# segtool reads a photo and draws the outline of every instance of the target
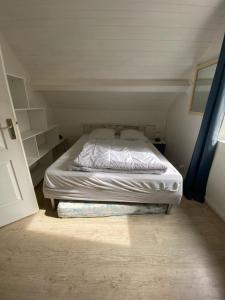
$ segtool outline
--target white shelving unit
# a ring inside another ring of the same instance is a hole
[[[24,79],[11,75],[7,75],[11,95],[20,131],[23,144],[27,159],[28,164],[30,168],[33,181],[35,186],[41,180],[41,176],[39,175],[43,173],[43,165],[46,166],[47,164],[45,156],[55,147],[60,143],[58,131],[58,126],[55,124],[51,124],[51,120],[49,119],[49,115],[47,109],[43,107],[38,107],[34,108],[30,107],[25,84]],[[37,169],[40,164],[41,171]],[[38,178],[34,175],[38,173]]]
[[[11,94],[12,99],[14,106],[15,109],[21,109],[28,108],[28,99],[25,86],[24,79],[22,78],[10,75],[7,75],[8,82]]]

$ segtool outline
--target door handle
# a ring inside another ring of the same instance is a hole
[[[7,126],[0,127],[1,131],[2,130],[8,129],[9,133],[11,139],[16,139],[16,136],[13,124],[12,119],[6,119],[6,122]]]

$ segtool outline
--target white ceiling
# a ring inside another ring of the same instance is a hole
[[[0,29],[20,60],[30,72],[33,84],[41,85],[43,90],[49,83],[59,85],[69,80],[86,79],[122,79],[126,80],[159,79],[189,79],[194,64],[198,61],[211,45],[214,38],[219,29],[224,26],[225,14],[225,0],[219,0],[85,0],[46,0],[42,1],[28,0],[0,0]]]

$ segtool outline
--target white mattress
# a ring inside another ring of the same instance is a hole
[[[179,204],[182,196],[182,185],[183,179],[179,172],[167,161],[165,157],[161,155],[157,149],[154,150],[156,154],[167,166],[166,172],[162,174],[141,174],[95,172],[69,171],[74,159],[80,152],[85,142],[87,141],[88,135],[83,135],[71,148],[47,169],[45,174],[43,191],[46,198],[50,198],[67,200],[98,201],[128,202],[151,203],[160,203]]]

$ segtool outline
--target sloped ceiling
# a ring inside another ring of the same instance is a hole
[[[82,90],[81,86],[85,86],[86,91],[91,90],[92,81],[98,86],[97,90],[101,90],[102,81],[106,87],[108,82],[123,80],[130,83],[129,87],[140,86],[140,82],[146,82],[143,86],[152,86],[154,82],[158,80],[157,87],[158,95],[153,95],[154,99],[162,99],[162,86],[169,86],[168,91],[175,97],[180,88],[179,80],[185,81],[190,79],[192,69],[212,44],[215,36],[224,26],[225,14],[225,0],[219,0],[112,0],[47,0],[43,1],[29,0],[0,0],[0,30],[14,50],[17,56],[30,73],[33,86],[38,90],[44,91],[49,101],[60,101],[58,96],[66,97],[69,106],[75,96],[80,99],[78,94],[73,94],[71,90]],[[171,91],[171,86],[174,82],[175,89]],[[60,94],[53,91],[65,91]],[[118,90],[115,84],[113,90]],[[171,96],[167,96],[170,102]]]
[[[35,81],[45,81],[52,78],[62,79],[73,78],[153,79],[177,79],[190,78],[190,69],[193,65],[203,54],[209,46],[220,25],[224,24],[225,14],[225,2],[221,0],[145,0],[138,1],[130,0],[47,0],[43,1],[25,0],[0,0],[0,28],[20,59],[25,65]]]

